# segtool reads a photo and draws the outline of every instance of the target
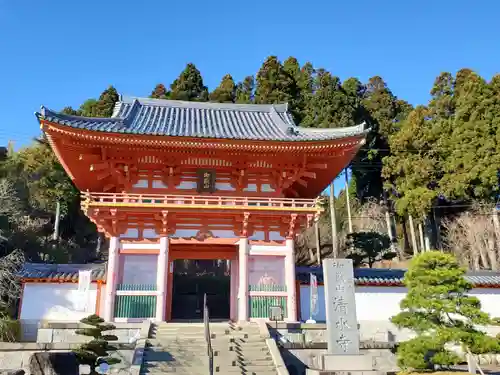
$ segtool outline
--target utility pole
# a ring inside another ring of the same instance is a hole
[[[331,226],[332,248],[332,254],[333,258],[338,258],[338,245],[337,224],[336,220],[335,199],[335,195],[334,180],[330,185],[330,195],[329,200],[330,210]]]
[[[57,241],[59,237],[59,233],[60,215],[60,203],[61,202],[57,201],[56,206],[56,211],[54,227],[53,236],[53,240],[56,241]]]
[[[349,189],[348,172],[347,168],[345,168],[345,185],[346,203],[347,207],[348,223],[349,233],[353,233],[353,227],[351,214],[350,203]]]

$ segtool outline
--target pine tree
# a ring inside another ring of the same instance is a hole
[[[235,99],[236,103],[248,104],[253,103],[254,99],[255,81],[253,76],[247,76],[243,81],[238,83],[236,87]]]
[[[105,320],[94,314],[80,320],[82,321],[79,322],[92,327],[75,330],[76,334],[93,337],[92,340],[82,345],[77,349],[74,352],[80,364],[87,365],[90,367],[90,371],[89,375],[95,375],[99,373],[95,369],[102,363],[106,363],[110,365],[116,364],[122,362],[117,358],[111,357],[109,351],[117,351],[117,348],[109,344],[108,341],[116,341],[118,340],[117,336],[103,334],[103,332],[116,329],[115,325],[103,323]]]
[[[234,80],[230,74],[226,74],[222,79],[220,84],[210,95],[210,100],[215,102],[226,103],[234,103],[236,99],[236,86]]]
[[[176,80],[171,85],[171,93],[170,98],[174,100],[195,101],[208,101],[208,90],[206,86],[204,86],[201,74],[194,64],[189,63]]]
[[[170,93],[169,93],[164,85],[160,83],[156,85],[150,96],[151,98],[160,99],[168,99],[170,95]]]
[[[119,99],[119,95],[117,91],[113,86],[109,86],[107,89],[102,92],[96,104],[96,113],[97,117],[111,117],[114,109],[115,104]]]
[[[452,255],[436,251],[424,253],[414,258],[404,278],[404,283],[408,290],[406,296],[401,302],[401,312],[390,319],[399,328],[407,328],[412,330],[418,335],[411,340],[401,343],[398,349],[398,364],[405,369],[425,369],[433,365],[449,365],[458,363],[460,358],[444,346],[448,344],[460,344],[475,353],[498,352],[500,347],[497,339],[489,336],[475,327],[479,325],[485,325],[490,323],[490,317],[482,311],[480,302],[477,298],[466,295],[473,286],[464,278],[465,270],[459,266],[458,262]]]

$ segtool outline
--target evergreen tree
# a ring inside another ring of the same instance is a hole
[[[444,346],[448,344],[460,344],[475,353],[498,352],[499,348],[498,340],[478,330],[475,326],[490,324],[489,315],[481,311],[481,304],[477,298],[466,295],[473,286],[464,278],[465,272],[452,255],[436,251],[421,254],[413,259],[404,278],[404,283],[408,289],[406,296],[401,302],[401,312],[390,319],[397,327],[412,329],[418,336],[403,343],[398,347],[398,364],[405,369],[426,369],[434,365],[449,365],[458,363],[460,358]]]
[[[222,79],[220,84],[210,95],[210,100],[215,102],[226,103],[234,103],[236,99],[236,86],[234,80],[230,74],[226,74]]]
[[[439,135],[433,129],[433,122],[428,119],[430,115],[428,108],[420,106],[411,112],[407,119],[403,122],[400,131],[390,137],[391,154],[384,158],[383,176],[389,183],[390,190],[396,192],[396,209],[400,215],[410,214],[417,218],[424,218],[434,203],[439,193],[437,185],[441,175],[441,164],[440,151],[438,147]]]
[[[283,66],[276,56],[270,56],[265,61],[257,74],[256,80],[257,82],[255,93],[255,102],[258,104],[268,104],[291,103],[296,93],[295,83],[293,79],[285,70]]]
[[[80,107],[78,111],[80,114],[80,116],[89,117],[98,117],[97,102],[97,100],[92,98],[85,101]]]
[[[87,365],[90,367],[90,371],[89,375],[95,375],[99,374],[96,370],[101,363],[106,363],[110,365],[116,364],[122,362],[117,358],[111,357],[109,352],[118,350],[107,342],[112,341],[116,341],[118,340],[117,336],[103,334],[103,332],[116,329],[114,325],[104,323],[104,320],[95,314],[82,319],[80,322],[92,327],[75,330],[76,334],[93,337],[92,340],[82,345],[77,349],[74,352],[80,364]]]
[[[362,99],[365,94],[365,86],[356,78],[352,77],[345,80],[342,84],[342,88],[346,96],[346,111],[350,112],[351,122],[352,125],[358,125],[365,121],[367,117],[367,112],[363,105]]]
[[[500,162],[496,148],[496,141],[495,137],[497,124],[495,118],[499,115],[492,112],[493,94],[490,87],[485,80],[475,73],[467,69],[458,72],[455,84],[455,112],[452,125],[449,129],[449,136],[444,137],[441,143],[446,155],[443,162],[443,175],[439,184],[441,193],[450,201],[490,200],[495,198],[498,191],[498,174]]]
[[[384,182],[382,178],[381,172],[382,161],[384,157],[390,155],[388,139],[390,135],[397,132],[401,125],[401,120],[405,118],[411,108],[409,104],[396,98],[389,89],[383,79],[378,76],[370,78],[363,91],[363,103],[365,119],[372,131],[368,134],[366,144],[358,153],[352,163],[352,174],[356,184],[358,197],[362,200],[372,197],[379,199],[383,196],[383,186]]]
[[[342,88],[340,79],[324,69],[319,69],[315,78],[313,87],[314,93],[309,102],[309,107],[306,115],[303,120],[305,126],[325,128],[340,127],[348,126],[353,124],[353,114],[346,105],[347,103],[347,96]]]
[[[109,86],[107,89],[102,92],[100,96],[95,105],[95,115],[98,117],[111,117],[116,103],[119,99],[119,95],[117,91],[113,86]]]
[[[168,99],[170,95],[170,93],[169,93],[164,85],[160,83],[156,85],[150,96],[151,98],[160,99]]]
[[[171,85],[171,91],[170,98],[174,100],[195,101],[208,101],[208,90],[206,86],[204,86],[201,74],[194,64],[189,63],[179,76]]]
[[[80,111],[74,109],[70,106],[68,106],[64,108],[63,109],[61,112],[68,115],[80,116]]]
[[[299,92],[296,105],[295,112],[295,119],[298,124],[305,125],[304,120],[308,115],[308,110],[310,110],[310,104],[313,97],[314,78],[315,70],[313,66],[309,61],[302,66],[300,70],[300,74],[295,78],[296,82]]]
[[[253,76],[247,76],[243,81],[238,83],[236,87],[236,91],[235,98],[236,103],[241,103],[248,104],[253,103],[254,99],[255,81]]]
[[[355,232],[347,235],[347,247],[350,251],[346,258],[352,258],[356,266],[367,264],[371,269],[375,262],[385,259],[389,260],[394,258],[396,254],[389,251],[390,245],[390,240],[387,234],[373,231],[364,231],[362,232]]]

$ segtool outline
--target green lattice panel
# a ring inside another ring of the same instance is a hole
[[[269,296],[249,296],[250,318],[268,318],[270,311],[270,307],[275,306],[281,306],[283,310],[284,318],[288,317],[287,316],[287,298],[281,296],[277,297]]]
[[[122,291],[156,291],[156,284],[118,284],[117,286],[117,290]]]
[[[255,285],[249,285],[249,291],[266,292],[286,292],[288,288],[284,285],[270,284],[271,285],[261,284],[257,284]]]
[[[155,316],[156,310],[156,296],[117,295],[115,298],[115,318],[150,318]]]

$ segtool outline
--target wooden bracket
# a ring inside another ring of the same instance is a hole
[[[312,227],[315,217],[315,215],[311,214],[307,214],[307,228]]]
[[[249,224],[250,214],[249,212],[245,212],[243,216],[243,220],[242,227],[241,236],[244,237],[248,237],[249,233]]]
[[[297,225],[297,219],[298,215],[296,214],[291,214],[291,218],[290,220],[288,233],[287,238],[291,239],[294,238]]]
[[[162,210],[161,213],[162,213],[162,217],[161,222],[162,222],[162,226],[161,230],[164,235],[168,234],[168,215],[169,211],[165,210]]]
[[[111,217],[112,217],[111,222],[111,230],[112,230],[111,234],[115,237],[118,233],[118,219],[116,213],[117,215],[117,209],[110,209]]]

